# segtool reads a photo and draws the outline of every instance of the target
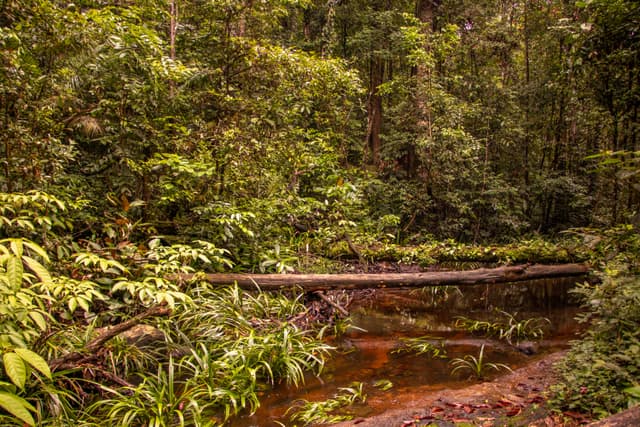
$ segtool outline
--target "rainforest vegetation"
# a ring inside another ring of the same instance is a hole
[[[199,272],[340,272],[351,258],[365,266],[378,260],[435,265],[589,262],[602,278],[600,283],[579,288],[591,308],[585,316],[594,326],[563,363],[563,382],[556,387],[555,407],[604,416],[640,400],[640,292],[638,276],[640,247],[640,4],[632,0],[76,0],[0,0],[0,424],[7,425],[149,426],[221,425],[237,411],[256,409],[261,391],[275,382],[301,383],[305,372],[319,372],[331,350],[324,337],[342,332],[347,320],[309,320],[303,293],[266,294],[202,282]],[[184,281],[177,273],[196,273]]]

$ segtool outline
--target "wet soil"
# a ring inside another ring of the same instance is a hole
[[[365,418],[356,418],[350,421],[334,424],[335,427],[357,426],[362,427],[374,427],[453,426],[462,424],[487,427],[500,426],[571,427],[583,424],[588,420],[576,414],[555,414],[545,407],[545,392],[555,380],[553,364],[562,358],[565,352],[559,351],[532,359],[527,365],[492,381],[474,384],[463,388],[451,388],[443,390],[432,390],[427,386],[406,391],[396,390],[391,397],[392,401],[376,402],[367,402],[371,406],[381,405],[388,408],[391,403],[400,408],[388,410],[378,415]]]

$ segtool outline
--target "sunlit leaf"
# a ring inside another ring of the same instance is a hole
[[[23,274],[24,273],[23,268],[22,260],[15,256],[10,256],[7,260],[6,267],[6,274],[9,280],[10,285],[14,290],[22,286]]]
[[[76,308],[77,310],[78,303],[77,299],[75,297],[71,297],[67,303],[69,309],[71,313],[75,312]]]
[[[0,406],[5,410],[23,422],[30,426],[35,426],[35,422],[28,410],[35,411],[35,408],[24,399],[14,394],[0,391]]]
[[[88,301],[85,298],[81,297],[77,297],[77,302],[81,309],[86,312],[90,312],[90,309]]]
[[[27,256],[23,256],[23,260],[27,265],[36,275],[42,283],[49,285],[53,282],[52,278],[49,272],[46,267],[45,267],[40,263],[36,260],[32,258]]]
[[[51,373],[49,366],[43,357],[36,353],[28,349],[24,348],[17,348],[13,351],[21,358],[32,367],[50,379],[52,378]]]
[[[36,311],[30,311],[29,313],[29,317],[33,320],[41,331],[46,331],[47,327],[47,323],[44,317],[40,312]]]
[[[11,381],[17,386],[22,389],[24,388],[26,380],[26,367],[21,357],[17,354],[13,352],[8,352],[3,355],[3,360],[4,368],[5,372]]]

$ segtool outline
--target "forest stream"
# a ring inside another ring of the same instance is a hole
[[[255,427],[305,425],[290,420],[289,416],[302,401],[317,402],[331,398],[341,389],[361,383],[366,400],[352,405],[337,413],[353,415],[353,419],[343,425],[362,424],[395,410],[414,407],[430,395],[437,399],[442,392],[465,395],[465,390],[476,387],[484,381],[498,381],[509,373],[506,369],[499,371],[488,370],[482,382],[463,372],[452,373],[452,361],[470,355],[477,357],[482,347],[485,362],[506,365],[515,371],[539,363],[568,348],[569,341],[575,338],[580,325],[574,320],[579,310],[569,291],[576,281],[572,278],[536,281],[504,285],[480,285],[460,287],[435,287],[416,290],[374,290],[355,293],[350,306],[353,325],[344,336],[331,344],[337,349],[320,377],[308,377],[301,387],[278,385],[263,393],[261,407],[252,415],[242,414],[229,422],[232,427]],[[456,327],[456,318],[493,321],[500,316],[501,312],[509,313],[518,319],[546,318],[544,338],[537,342],[525,342],[518,345],[477,335]],[[400,350],[409,339],[426,336],[443,352],[436,356]],[[369,425],[414,425],[402,419],[384,423],[380,421]],[[508,400],[502,403],[508,415],[520,408]],[[482,405],[477,407],[459,405],[462,415],[482,409]],[[442,412],[459,404],[452,401],[440,401]],[[521,381],[518,385],[536,393],[544,386],[525,385]]]

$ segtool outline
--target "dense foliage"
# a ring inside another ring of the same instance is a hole
[[[640,280],[636,277],[623,277],[619,278],[608,278],[601,284],[594,287],[586,285],[579,289],[590,310],[583,320],[591,322],[591,327],[584,338],[574,343],[571,352],[561,363],[559,367],[562,377],[561,382],[555,388],[554,404],[559,408],[591,414],[599,417],[620,411],[636,403],[640,376],[640,329]]]
[[[259,406],[258,394],[267,386],[281,382],[300,384],[307,372],[320,372],[330,349],[322,340],[327,325],[309,323],[301,297],[244,292],[236,287],[214,288],[196,276],[188,282],[177,279],[175,273],[189,273],[231,265],[226,252],[205,241],[195,241],[191,244],[162,245],[156,238],[139,247],[125,241],[105,249],[94,242],[73,241],[66,232],[69,207],[57,198],[41,193],[3,195],[2,228],[4,233],[34,237],[38,243],[24,237],[6,237],[0,241],[0,353],[0,420],[1,424],[54,425],[100,425],[106,418],[110,425],[214,425],[245,408],[253,410]]]
[[[630,226],[622,226],[607,230],[584,229],[579,231],[592,253],[591,263],[599,268],[602,280],[594,283],[582,283],[574,291],[584,304],[584,313],[578,319],[589,326],[580,340],[574,341],[567,357],[556,367],[560,377],[559,383],[552,388],[551,405],[557,409],[585,413],[598,418],[620,411],[637,403],[640,374],[638,363],[640,320],[639,304],[640,289],[638,277],[640,261],[640,240],[636,229]]]
[[[300,300],[211,289],[198,281],[182,282],[175,274],[231,270],[273,272],[333,270],[336,258],[357,256],[362,261],[392,260],[430,265],[435,264],[589,261],[615,263],[635,275],[639,197],[638,139],[640,4],[630,0],[545,1],[393,0],[164,0],[118,1],[0,0],[0,422],[51,425],[110,419],[113,425],[216,423],[240,409],[257,407],[259,387],[280,381],[299,383],[305,370],[320,370],[327,349],[320,339],[323,325],[297,323],[305,309]],[[109,337],[108,327],[129,322],[152,327],[153,344],[134,344],[119,336]]]
[[[244,266],[255,265],[255,240],[264,248],[283,247],[303,229],[326,234],[348,231],[356,235],[376,232],[377,226],[390,227],[400,240],[427,235],[477,241],[512,238],[524,232],[561,230],[572,226],[607,225],[633,220],[640,200],[637,192],[638,4],[627,0],[574,2],[420,1],[316,1],[312,0],[224,1],[67,2],[16,0],[2,2],[0,9],[0,100],[0,146],[3,158],[1,185],[3,192],[43,190],[60,198],[86,202],[73,220],[82,223],[77,232],[92,240],[106,233],[113,240],[150,231],[201,239],[233,235],[232,258]]]

